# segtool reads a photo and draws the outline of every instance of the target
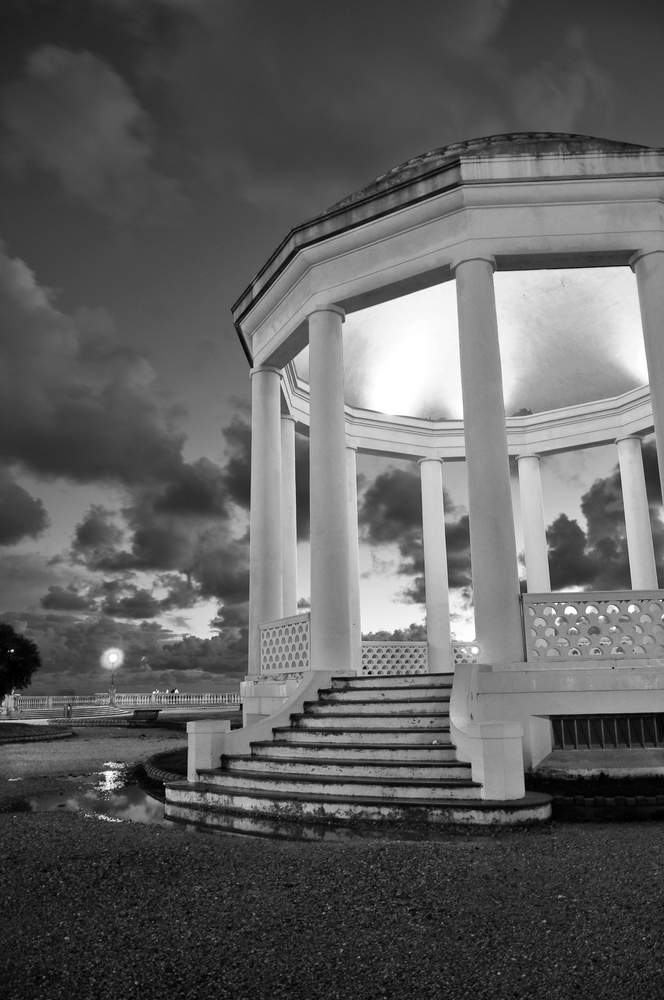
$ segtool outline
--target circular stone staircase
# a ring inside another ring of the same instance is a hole
[[[310,823],[423,827],[447,825],[456,826],[524,825],[548,821],[551,815],[551,796],[529,792],[522,800],[492,801],[482,798],[482,786],[472,780],[471,764],[459,761],[450,736],[449,707],[453,675],[409,675],[388,677],[333,677],[330,688],[320,692],[317,701],[305,702],[302,713],[290,716],[290,727],[273,729],[273,740],[252,742],[250,755],[221,757],[219,767],[199,770],[197,783],[173,782],[166,786],[166,815],[173,819],[201,823],[222,829],[261,832],[254,821],[268,819],[298,823]]]

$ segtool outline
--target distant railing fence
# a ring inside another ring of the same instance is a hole
[[[239,704],[241,700],[240,693],[184,693],[180,694],[164,693],[139,693],[115,694],[114,702],[117,707],[130,707],[147,705],[156,706],[189,707],[216,706]],[[65,707],[69,704],[73,707],[89,707],[106,706],[110,705],[110,697],[108,692],[87,696],[41,696],[16,694],[12,696],[13,712],[41,710],[51,710]]]

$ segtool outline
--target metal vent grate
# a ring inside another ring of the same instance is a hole
[[[553,740],[553,750],[586,749],[640,749],[664,747],[664,713],[641,715],[622,715],[564,716],[552,718]]]

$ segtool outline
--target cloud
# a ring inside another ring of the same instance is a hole
[[[131,593],[122,597],[109,596],[102,606],[102,610],[106,615],[140,620],[153,618],[162,611],[159,603],[147,589],[134,587]]]
[[[113,520],[115,512],[109,510],[100,505],[92,505],[85,517],[75,528],[73,541],[71,547],[76,559],[88,563],[97,564],[114,552],[116,547],[123,539],[124,533]]]
[[[608,476],[595,480],[581,499],[581,509],[586,521],[586,531],[577,523],[562,512],[547,529],[551,583],[553,591],[571,587],[599,590],[630,590],[631,586],[620,473],[618,467]],[[655,441],[648,441],[642,448],[657,567],[660,575],[664,575],[664,524],[661,519],[661,494]]]
[[[48,589],[48,593],[42,597],[40,601],[41,607],[46,610],[76,612],[83,612],[95,610],[95,602],[79,593],[75,585],[71,585],[66,588],[58,585],[51,585]]]
[[[0,469],[0,545],[11,545],[29,537],[36,537],[47,528],[50,522],[42,501],[33,497],[13,479],[9,471]]]
[[[577,26],[572,25],[569,29],[563,45],[553,60],[542,61],[517,77],[513,85],[514,110],[520,121],[531,123],[539,120],[548,130],[571,131],[582,115],[601,115],[609,107],[614,94],[614,88],[610,76],[598,66],[590,54],[584,32]]]
[[[21,462],[39,475],[62,476],[81,482],[114,480],[131,485],[153,477],[159,479],[182,469],[182,435],[173,430],[172,415],[155,386],[153,373],[146,359],[120,341],[107,314],[102,311],[83,311],[74,318],[56,309],[51,292],[39,285],[25,262],[10,258],[0,243],[0,461]]]
[[[54,175],[68,195],[89,205],[118,224],[151,223],[164,219],[185,203],[175,181],[158,173],[152,165],[154,142],[150,120],[121,76],[106,62],[90,52],[74,52],[52,45],[44,45],[30,54],[24,77],[9,84],[5,90],[0,110],[9,138],[3,152],[4,165],[17,172],[32,164]]]
[[[392,468],[378,476],[366,490],[359,511],[359,522],[364,540],[374,546],[396,544],[401,558],[397,566],[388,561],[389,570],[399,576],[413,576],[414,580],[399,592],[399,600],[404,603],[425,604],[424,558],[422,536],[421,484],[419,474],[412,471]],[[444,504],[446,512],[446,536],[449,584],[452,589],[467,587],[470,582],[470,552],[468,515],[454,506],[448,493],[444,490]]]
[[[559,20],[568,32],[535,32],[521,24],[513,0],[466,0],[462,3],[419,5],[416,18],[404,18],[376,3],[363,3],[361,12],[352,0],[326,5],[263,5],[247,0],[241,3],[202,4],[198,16],[182,21],[175,45],[151,46],[140,68],[144,78],[167,93],[185,125],[186,139],[200,179],[226,197],[244,201],[265,214],[282,216],[285,225],[297,223],[322,211],[398,163],[427,150],[476,136],[522,130],[556,129],[582,131],[586,122],[609,123],[614,92],[610,72],[599,64],[581,30],[569,16]],[[316,37],[325,37],[325,45],[309,44]],[[235,83],[240,73],[244,82],[240,94]]]

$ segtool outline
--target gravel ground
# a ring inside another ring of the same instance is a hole
[[[0,975],[12,1000],[160,998],[258,1000],[337,998],[533,998],[659,1000],[664,996],[664,825],[654,823],[563,825],[490,836],[461,836],[436,843],[353,841],[346,844],[301,843],[193,834],[137,824],[112,824],[70,813],[0,813],[0,895],[4,912],[0,924]],[[102,739],[0,748],[0,760],[15,748],[26,754],[63,753],[78,744],[78,775],[101,760],[144,759],[161,749],[158,738],[112,740]],[[51,779],[50,791],[69,778],[52,759],[50,772],[33,756],[31,770],[23,760],[24,781]]]

